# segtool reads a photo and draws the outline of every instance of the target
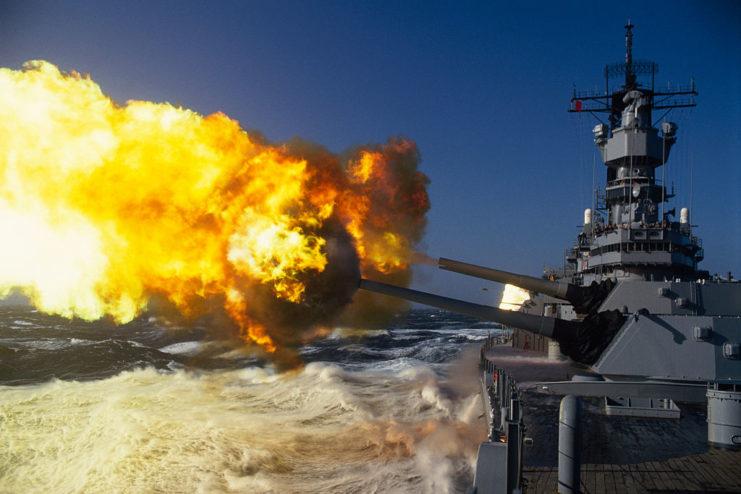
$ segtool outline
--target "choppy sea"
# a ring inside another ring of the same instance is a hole
[[[41,314],[31,307],[0,307],[0,493],[184,492],[295,493],[431,493],[464,492],[472,482],[477,445],[486,438],[476,369],[479,344],[497,326],[438,310],[412,310],[382,330],[360,331],[338,328],[327,338],[304,345],[300,350],[305,366],[292,372],[279,372],[268,360],[209,337],[204,326],[178,327],[161,318],[145,317],[119,327],[105,322],[90,323]]]

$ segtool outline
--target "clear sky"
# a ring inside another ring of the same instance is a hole
[[[697,108],[673,112],[667,118],[679,124],[678,140],[667,168],[667,185],[675,184],[677,209],[693,204],[694,232],[703,239],[706,257],[700,267],[713,272],[741,274],[741,1],[611,2],[525,2],[185,1],[5,1],[0,2],[0,65],[18,70],[27,59],[45,59],[65,69],[89,73],[108,95],[120,103],[130,99],[177,103],[203,114],[221,111],[276,142],[296,135],[322,144],[335,151],[401,134],[416,141],[422,154],[422,169],[430,178],[431,209],[423,249],[433,257],[443,256],[538,276],[544,265],[562,266],[564,250],[572,245],[591,199],[593,162],[596,158],[596,183],[604,188],[605,170],[592,144],[591,129],[597,122],[590,115],[566,113],[574,84],[580,91],[604,86],[603,65],[624,60],[624,26],[629,17],[635,26],[633,57],[658,62],[657,85],[686,85],[694,76],[699,93]],[[486,303],[496,303],[497,285],[419,266],[413,287]]]

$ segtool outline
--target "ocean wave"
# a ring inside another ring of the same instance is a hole
[[[457,401],[443,394],[437,373],[422,363],[395,372],[375,370],[351,371],[336,364],[315,362],[298,372],[280,373],[260,368],[213,372],[159,371],[150,367],[125,371],[109,378],[83,382],[56,380],[41,384],[14,387],[0,386],[0,414],[11,419],[4,423],[4,442],[13,447],[0,449],[0,492],[42,492],[119,491],[124,486],[134,492],[150,491],[183,492],[346,492],[350,491],[453,492],[471,481],[471,464],[475,455],[475,436],[486,431],[477,429],[475,414],[470,412],[472,396]]]
[[[36,324],[32,322],[24,320],[15,320],[11,323],[17,326],[36,326]]]
[[[0,449],[0,492],[356,492],[461,492],[471,483],[476,444],[486,437],[485,425],[479,421],[478,386],[456,388],[445,374],[461,375],[450,363],[463,347],[484,338],[489,328],[478,328],[468,319],[459,320],[447,313],[412,313],[398,324],[381,330],[360,331],[337,328],[329,338],[314,341],[299,350],[307,365],[291,372],[282,372],[246,347],[228,341],[206,340],[202,328],[174,328],[169,321],[147,318],[122,326],[66,320],[20,310],[0,314],[0,323],[21,320],[34,322],[4,331],[0,346],[0,417],[4,417],[3,442],[12,446]],[[475,358],[465,362],[475,374]]]
[[[43,338],[39,339],[35,338],[7,338],[5,339],[0,339],[0,343],[8,348],[23,349],[50,350],[57,350],[69,347],[89,345],[96,343],[95,341],[77,338]]]

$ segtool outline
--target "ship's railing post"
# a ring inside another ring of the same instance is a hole
[[[507,481],[507,492],[515,492],[519,487],[521,482],[522,462],[522,435],[523,433],[520,421],[520,411],[519,400],[514,389],[515,395],[511,398],[509,409],[509,419],[507,422],[507,466],[508,470]]]
[[[520,475],[521,471],[520,467],[521,457],[521,430],[519,422],[508,421],[507,426],[507,480],[506,493],[514,493],[520,484]]]
[[[561,401],[559,415],[558,465],[558,493],[563,494],[578,494],[580,490],[580,461],[581,439],[581,418],[582,402],[579,397],[572,395],[567,395]]]

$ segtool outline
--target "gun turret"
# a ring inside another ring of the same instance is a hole
[[[359,285],[361,289],[411,301],[438,308],[518,328],[554,339],[560,343],[562,352],[573,359],[590,365],[595,362],[625,321],[625,317],[617,311],[608,311],[590,315],[583,321],[572,321],[505,310],[396,286],[365,279],[361,279]]]
[[[600,283],[593,282],[591,286],[581,286],[563,281],[553,281],[494,269],[466,263],[441,257],[438,261],[438,268],[501,283],[505,283],[567,301],[573,306],[577,313],[585,314],[593,312],[601,303],[614,286],[612,280],[606,280]]]

